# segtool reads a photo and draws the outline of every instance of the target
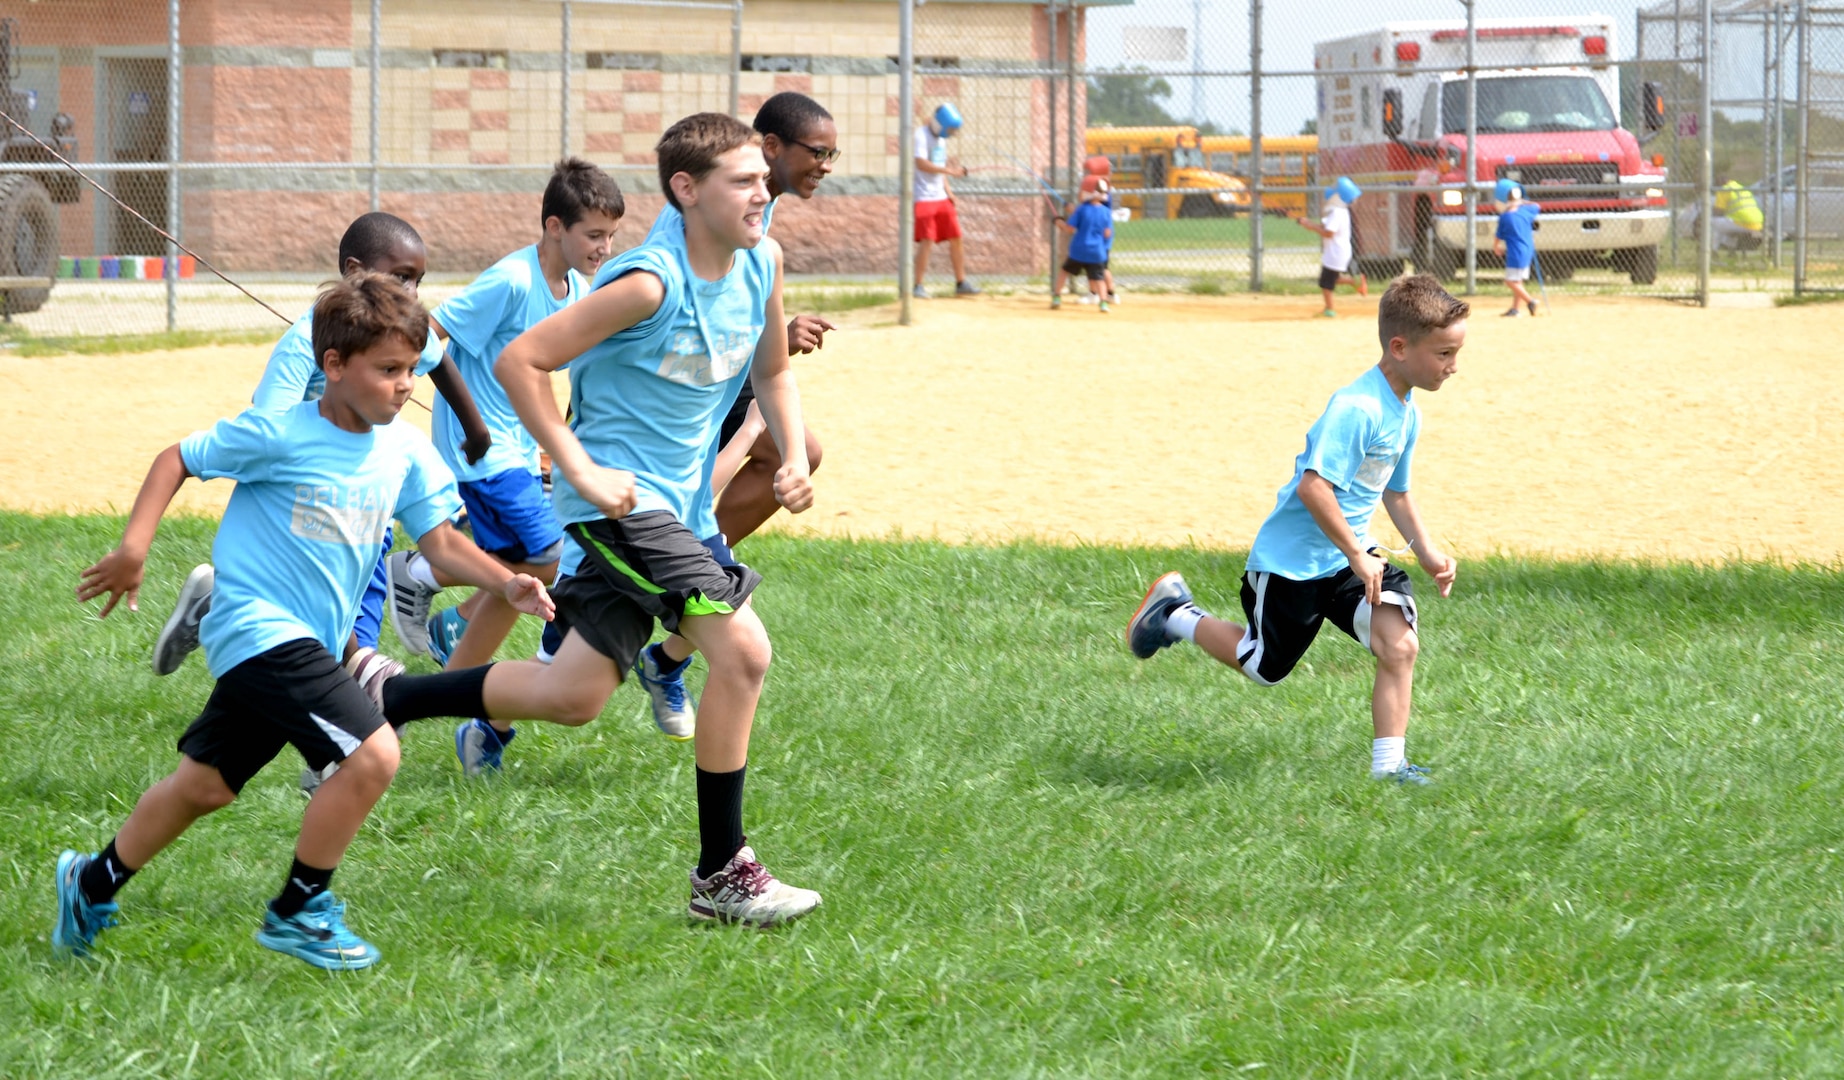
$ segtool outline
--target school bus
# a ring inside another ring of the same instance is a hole
[[[1207,168],[1196,129],[1185,126],[1163,127],[1099,127],[1086,130],[1087,154],[1107,156],[1111,165],[1110,182],[1115,189],[1154,188],[1200,189],[1194,194],[1141,195],[1128,192],[1115,196],[1116,206],[1131,210],[1134,216],[1168,219],[1233,215],[1248,208],[1249,198],[1245,185],[1232,176]]]
[[[1263,137],[1263,184],[1267,185],[1311,188],[1316,186],[1318,143],[1316,135]],[[1207,165],[1212,171],[1230,175],[1246,182],[1254,175],[1250,165],[1251,139],[1246,136],[1204,136],[1199,140]],[[1304,193],[1268,193],[1263,191],[1263,212],[1289,216],[1309,213],[1309,196]]]

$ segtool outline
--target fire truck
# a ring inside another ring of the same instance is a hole
[[[1480,265],[1500,265],[1491,251],[1496,222],[1489,191],[1500,177],[1516,181],[1543,208],[1534,241],[1547,273],[1560,278],[1583,266],[1606,266],[1642,285],[1655,281],[1658,246],[1670,229],[1662,157],[1645,158],[1641,138],[1620,127],[1618,69],[1613,65],[1615,23],[1607,15],[1479,20],[1475,30],[1477,181],[1481,186],[1476,239]],[[1465,246],[1466,28],[1461,21],[1394,22],[1362,34],[1315,45],[1320,178],[1348,175],[1367,192],[1353,211],[1355,249],[1361,268],[1373,275],[1392,277],[1411,259],[1418,270],[1445,280],[1463,263]],[[1644,85],[1641,111],[1647,139],[1663,125],[1663,97],[1656,84]],[[1436,188],[1433,192],[1391,191],[1392,187]]]

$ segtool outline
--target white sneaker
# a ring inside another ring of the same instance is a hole
[[[410,560],[414,552],[400,551],[392,554],[386,564],[390,598],[390,616],[393,628],[406,651],[413,655],[429,653],[429,635],[427,627],[431,604],[438,591],[416,580],[409,572]]]
[[[670,675],[664,673],[655,660],[650,646],[643,646],[632,671],[649,694],[653,718],[657,728],[671,740],[684,741],[694,738],[696,725],[696,711],[682,677],[689,668],[689,663],[682,664]]]
[[[811,911],[822,902],[818,892],[781,883],[757,861],[751,848],[744,845],[723,869],[706,879],[699,879],[695,866],[689,875],[692,891],[688,912],[692,917],[731,923],[741,923],[764,928],[787,923]]]
[[[209,611],[215,582],[215,570],[210,564],[201,564],[193,569],[182,586],[174,611],[163,626],[154,646],[152,664],[155,675],[164,676],[177,671],[187,655],[199,648],[199,630],[202,620]]]
[[[345,663],[344,667],[382,712],[384,708],[383,691],[385,681],[405,673],[405,665],[369,647],[359,647]]]

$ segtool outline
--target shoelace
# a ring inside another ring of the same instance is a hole
[[[748,897],[760,895],[774,879],[762,864],[752,861],[734,863],[724,873],[726,884],[730,889]]]

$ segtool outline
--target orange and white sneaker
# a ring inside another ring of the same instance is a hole
[[[723,868],[706,879],[699,878],[695,866],[690,874],[691,892],[689,912],[692,917],[730,923],[740,923],[765,928],[787,923],[811,911],[822,903],[820,893],[780,882],[757,861],[751,847],[743,846]]]

